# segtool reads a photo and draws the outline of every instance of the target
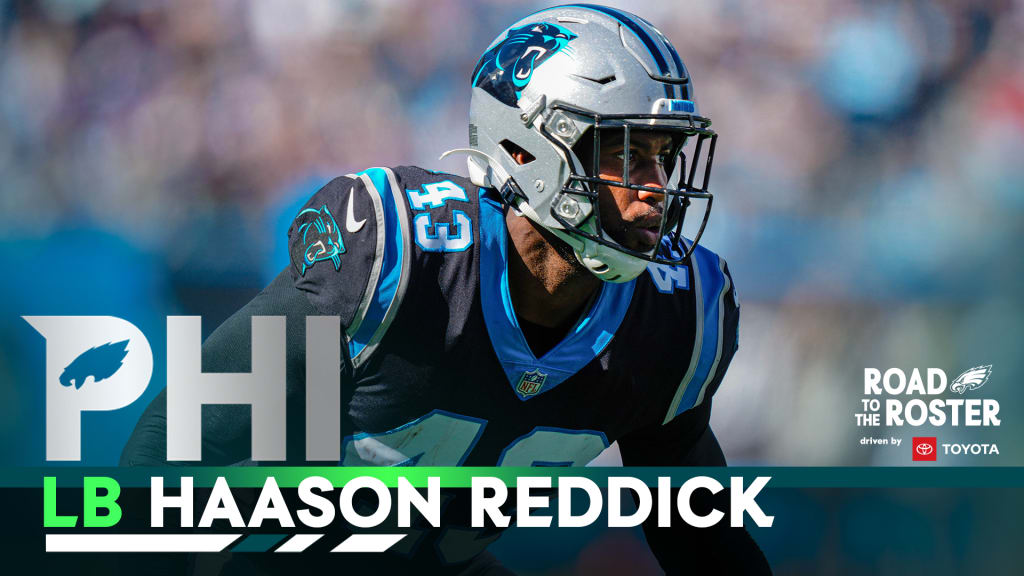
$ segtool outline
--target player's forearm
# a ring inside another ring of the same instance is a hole
[[[202,346],[202,370],[207,373],[246,373],[252,371],[252,318],[256,316],[287,316],[285,387],[289,405],[302,406],[290,400],[303,398],[305,389],[305,318],[315,313],[303,294],[292,287],[290,279],[285,272],[259,295],[230,317],[212,333]],[[167,391],[163,390],[144,412],[123,451],[121,465],[230,465],[251,458],[251,414],[248,406],[229,404],[212,404],[203,406],[201,423],[202,461],[167,462],[166,451],[167,429]],[[296,416],[287,419],[290,426],[301,427],[302,419]],[[302,437],[297,430],[286,437],[297,443]],[[289,453],[301,455],[302,451],[289,448]]]
[[[761,550],[744,527],[731,528],[726,520],[708,528],[698,528],[683,524],[677,518],[672,527],[660,529],[654,519],[644,522],[643,528],[650,547],[666,574],[699,573],[759,575],[771,573],[771,569]],[[727,511],[729,504],[729,490],[725,489],[714,495],[705,490],[694,492],[689,505],[697,516],[707,515],[713,509]],[[653,510],[658,508],[658,497],[654,493]],[[671,501],[676,502],[678,489],[672,491]]]
[[[684,524],[676,517],[672,527],[659,528],[654,516],[642,525],[650,548],[667,574],[685,573],[770,574],[770,568],[761,550],[744,528],[731,528],[726,521],[708,528],[696,528]],[[637,432],[620,441],[624,464],[634,466],[662,465],[718,467],[727,465],[725,456],[709,424],[711,407],[709,402],[681,415],[665,426]],[[729,509],[729,489],[713,494],[705,490],[697,490],[691,497],[690,505],[695,515],[705,516],[714,508],[725,512]],[[653,491],[653,509],[658,509],[658,493]],[[677,502],[677,489],[671,492],[671,502]]]

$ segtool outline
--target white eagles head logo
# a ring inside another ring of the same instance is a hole
[[[992,365],[975,366],[967,370],[958,376],[951,384],[950,389],[955,393],[962,394],[969,390],[974,390],[980,387],[986,383],[991,374],[992,369]]]

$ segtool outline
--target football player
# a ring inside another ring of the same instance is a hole
[[[697,243],[710,213],[712,195],[706,190],[717,137],[695,104],[693,83],[675,48],[653,25],[634,15],[602,6],[573,5],[537,11],[498,34],[473,71],[468,145],[468,177],[411,167],[371,168],[334,179],[312,196],[289,230],[290,265],[265,290],[214,332],[203,347],[204,371],[248,372],[252,316],[287,316],[289,422],[289,462],[304,462],[305,317],[321,315],[339,316],[345,334],[341,365],[345,424],[340,465],[583,466],[617,440],[626,466],[725,465],[723,454],[709,426],[712,399],[737,348],[738,302],[725,260]],[[708,563],[727,573],[767,573],[763,555],[743,528],[659,529],[650,524],[645,529],[652,551],[670,574]],[[418,570],[502,573],[484,547],[498,536],[448,527],[401,541],[393,552],[413,560]],[[238,406],[209,406],[204,411],[202,464],[226,465],[247,459],[250,444],[249,411]],[[163,464],[165,398],[162,394],[147,410],[124,451],[124,464]],[[724,493],[703,503],[724,508]],[[683,236],[684,223],[693,220],[694,238]]]

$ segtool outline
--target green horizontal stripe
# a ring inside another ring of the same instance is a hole
[[[261,487],[268,476],[273,476],[281,487],[296,487],[307,476],[324,476],[337,487],[358,476],[374,476],[389,486],[396,486],[400,477],[405,477],[413,486],[426,487],[428,477],[439,476],[441,486],[450,488],[469,487],[474,476],[495,476],[513,487],[518,476],[582,476],[604,487],[609,476],[633,476],[655,486],[658,477],[669,476],[675,486],[694,476],[710,476],[724,482],[733,476],[742,476],[747,481],[758,476],[771,476],[768,488],[976,487],[1024,487],[1024,467],[752,467],[707,468],[655,467],[612,468],[480,467],[150,467],[125,468],[52,466],[54,467],[0,468],[0,488],[41,488],[44,476],[55,476],[59,487],[81,486],[83,476],[107,476],[115,478],[123,487],[148,487],[152,476],[163,476],[165,486],[177,486],[181,476],[192,476],[195,487],[211,487],[219,476],[224,476],[231,487]]]

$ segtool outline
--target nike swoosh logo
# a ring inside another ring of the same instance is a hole
[[[350,196],[347,208],[346,221],[346,230],[350,233],[355,233],[361,230],[367,219],[363,219],[357,222],[354,217],[353,206],[353,196],[350,192]]]

